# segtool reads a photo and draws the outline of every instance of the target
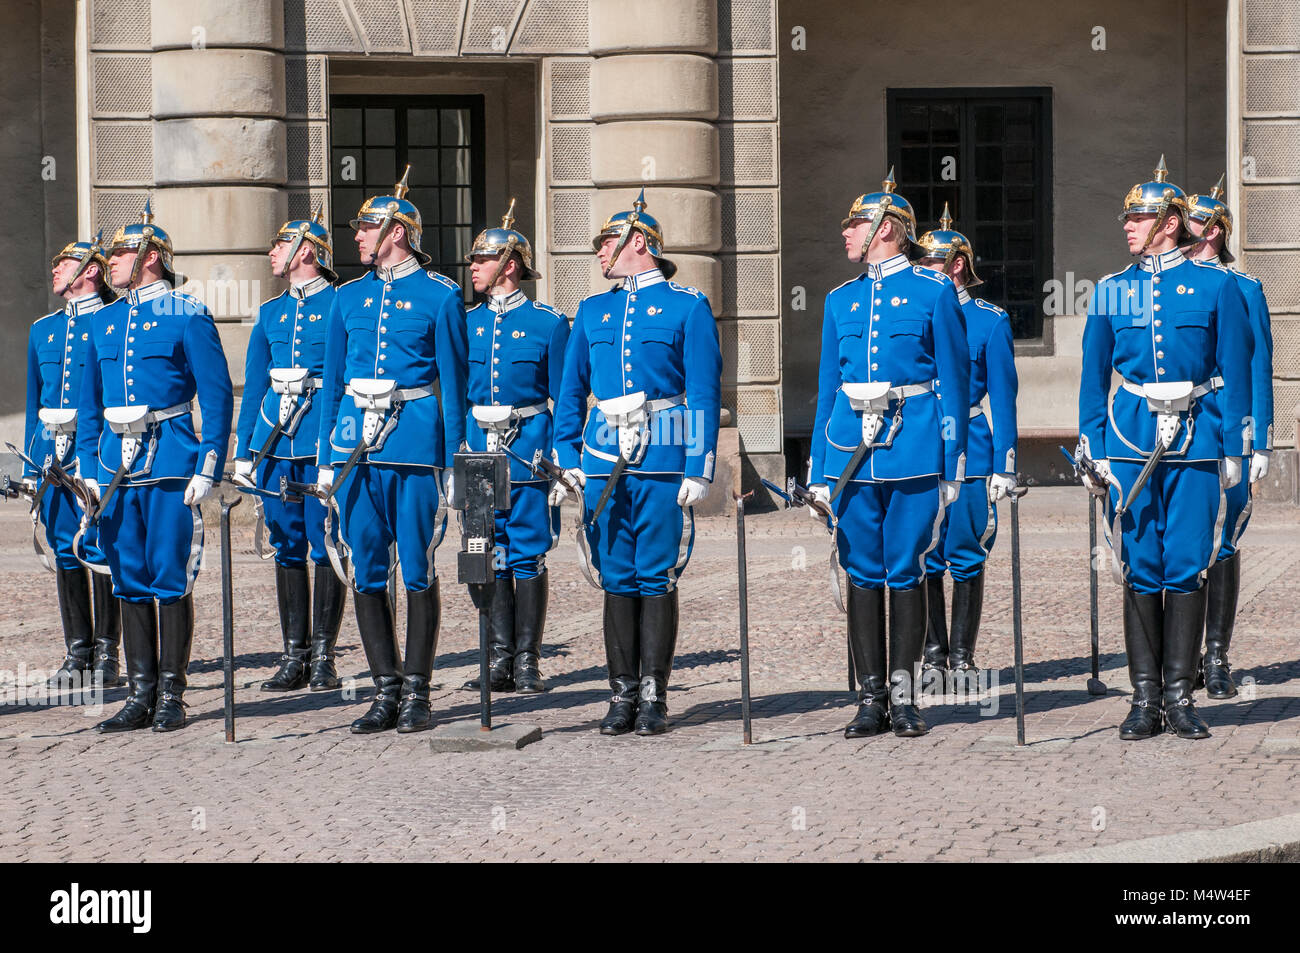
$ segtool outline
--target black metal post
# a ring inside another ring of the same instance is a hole
[[[752,744],[748,625],[747,588],[747,560],[744,518],[745,495],[737,495],[735,499],[736,508],[738,560],[739,612],[740,661],[741,665],[741,704],[743,735],[743,745]]]
[[[1021,572],[1020,543],[1019,499],[1026,492],[1026,488],[1022,486],[1013,489],[1009,495],[1010,505],[1012,540],[1013,627],[1013,634],[1016,695],[1017,748],[1025,745],[1024,713],[1025,715],[1024,692]]]
[[[242,496],[237,496],[232,500],[222,500],[220,515],[221,553],[221,577],[223,608],[223,662],[225,742],[235,743],[235,721],[234,702],[233,589],[230,520],[230,510],[242,503]]]
[[[1088,499],[1089,515],[1089,574],[1091,675],[1087,687],[1089,694],[1098,696],[1106,694],[1107,688],[1099,677],[1099,620],[1098,597],[1098,546],[1097,507],[1100,502],[1090,495]]]

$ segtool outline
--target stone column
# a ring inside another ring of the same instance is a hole
[[[283,5],[259,0],[152,0],[153,151],[156,187],[154,209],[157,222],[171,234],[177,254],[176,268],[217,317],[229,355],[242,356],[248,332],[238,324],[263,300],[281,290],[283,284],[272,275],[266,251],[277,228],[287,219],[284,42]],[[242,360],[234,359],[230,370],[237,383],[242,383]]]

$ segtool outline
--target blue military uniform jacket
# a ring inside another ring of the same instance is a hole
[[[191,403],[197,396],[203,424],[201,438],[196,433],[192,413],[186,412],[155,424],[156,444],[145,443],[132,465],[128,482],[139,484],[203,475],[219,482],[229,442],[233,408],[232,383],[214,320],[201,301],[175,290],[162,280],[132,291],[95,313],[80,402],[77,450],[83,476],[107,484],[119,467],[121,439],[103,419],[103,407],[146,406],[155,411]]]
[[[1271,451],[1273,447],[1273,345],[1270,314],[1260,279],[1232,268],[1228,268],[1244,298],[1253,336],[1253,347],[1251,355],[1251,415],[1254,421],[1253,449]]]
[[[1196,399],[1189,415],[1193,439],[1181,454],[1186,431],[1182,427],[1163,460],[1195,463],[1242,455],[1250,451],[1251,373],[1252,334],[1245,303],[1233,274],[1218,265],[1187,259],[1175,249],[1146,257],[1118,273],[1102,278],[1094,292],[1084,333],[1080,393],[1080,437],[1085,450],[1091,457],[1142,462],[1154,450],[1157,419],[1144,398],[1120,387],[1109,401],[1112,370],[1134,386],[1159,382],[1223,383],[1214,399]]]
[[[90,346],[91,316],[104,306],[99,293],[70,300],[63,309],[38,319],[31,328],[27,353],[28,365],[24,452],[35,462],[42,465],[55,452],[53,435],[39,419],[40,409],[76,410],[78,406],[86,358]],[[38,475],[24,462],[24,476],[34,477]]]
[[[357,378],[394,380],[398,389],[429,387],[440,381],[441,399],[445,405],[445,427],[437,395],[408,401],[401,408],[397,423],[380,448],[366,455],[371,463],[436,467],[448,466],[465,439],[467,360],[466,316],[461,288],[449,278],[423,269],[414,256],[391,268],[376,269],[338,288],[328,322],[318,456],[321,467],[344,461],[362,438],[364,413],[344,391],[349,381]]]
[[[961,308],[952,281],[941,273],[914,266],[901,254],[868,266],[865,273],[828,293],[824,311],[817,411],[812,439],[810,483],[835,483],[862,439],[862,417],[843,392],[842,384],[887,381],[894,387],[940,382],[941,388],[906,398],[901,410],[902,422],[891,445],[870,450],[851,479],[858,481],[888,481],[935,475],[947,480],[964,480],[970,407],[970,356]],[[885,440],[892,416],[901,409],[893,402],[878,440]]]
[[[580,303],[567,350],[560,396],[555,411],[555,449],[557,462],[566,469],[580,466],[585,474],[609,475],[618,459],[618,429],[609,425],[597,407],[587,418],[587,393],[600,401],[644,391],[648,402],[685,396],[685,403],[653,414],[648,447],[639,464],[628,466],[626,473],[679,474],[713,480],[720,416],[722,361],[717,328],[707,299],[701,292],[667,280],[657,268],[626,279],[608,291],[590,296]]]
[[[1017,424],[1016,407],[1018,380],[1014,359],[1013,336],[1009,317],[1004,310],[982,299],[972,297],[964,288],[957,291],[962,309],[970,355],[969,395],[972,411],[979,407],[981,411],[970,418],[967,446],[966,478],[1016,473]]]
[[[271,386],[270,372],[272,368],[306,368],[309,380],[323,380],[328,321],[336,290],[321,276],[300,286],[296,286],[261,305],[250,338],[246,355],[244,394],[237,427],[236,459],[249,459],[262,448],[278,421],[281,397]],[[320,393],[317,389],[298,397],[300,407],[305,400],[307,406],[291,434],[284,430],[267,452],[269,457],[284,459],[316,458],[320,428]]]
[[[486,449],[486,434],[473,417],[473,405],[528,407],[558,401],[570,326],[567,317],[548,306],[531,300],[519,289],[507,296],[478,304],[467,314],[468,342],[468,398],[471,409],[466,421],[466,440],[470,451],[481,452]],[[538,449],[548,456],[553,444],[553,416],[550,409],[522,419],[510,449],[525,460],[532,460]],[[523,464],[512,458],[510,464],[512,482],[538,482],[538,478]]]

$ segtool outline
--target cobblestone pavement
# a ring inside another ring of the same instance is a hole
[[[370,688],[350,609],[340,642],[340,673],[358,678],[359,700],[338,692],[276,696],[257,691],[280,652],[271,567],[255,559],[248,523],[236,524],[235,554],[238,744],[223,743],[216,523],[209,523],[207,569],[198,579],[189,727],[178,733],[98,736],[90,728],[99,717],[83,707],[33,704],[25,685],[62,658],[53,581],[31,555],[24,507],[0,506],[0,688],[9,702],[0,707],[0,851],[9,859],[74,860],[711,859],[1007,860],[1037,857],[1158,835],[1218,828],[1296,811],[1293,783],[1300,765],[1300,665],[1294,643],[1300,552],[1296,508],[1259,504],[1243,548],[1243,589],[1234,658],[1238,679],[1251,683],[1238,700],[1200,703],[1214,737],[1196,744],[1167,737],[1121,744],[1115,729],[1127,710],[1117,588],[1103,576],[1101,657],[1107,696],[1088,696],[1087,523],[1082,489],[1037,489],[1022,503],[1028,747],[1016,749],[1012,673],[1009,523],[1005,518],[990,566],[979,658],[999,679],[993,697],[925,709],[933,731],[923,738],[844,741],[840,731],[853,710],[845,685],[844,623],[828,595],[826,533],[802,513],[751,514],[748,520],[755,745],[741,747],[734,520],[700,520],[693,560],[682,582],[681,634],[669,700],[673,729],[662,738],[602,738],[595,729],[606,707],[599,595],[580,578],[571,531],[551,559],[552,593],[543,666],[553,690],[542,696],[496,696],[496,718],[542,726],[544,740],[520,751],[433,755],[421,735],[352,736],[346,726],[365,709]],[[456,689],[476,668],[477,620],[464,589],[446,580],[433,709],[440,724],[477,717],[477,696]],[[438,555],[439,566],[450,576],[459,540],[452,527]],[[124,691],[110,689],[102,707],[115,711]]]

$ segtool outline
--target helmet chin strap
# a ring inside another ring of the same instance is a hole
[[[1149,229],[1145,240],[1138,254],[1144,254],[1152,243],[1159,228],[1168,212],[1173,194],[1172,189],[1165,189],[1162,198],[1161,204]]]
[[[518,243],[516,237],[512,235],[508,240],[505,248],[499,257],[491,279],[488,284],[487,293],[491,294],[492,288],[495,287],[511,257],[514,253]]]
[[[82,276],[86,271],[96,255],[102,252],[102,228],[79,263],[77,268],[61,290],[56,293],[61,297],[67,294],[73,286]]]
[[[135,287],[143,268],[144,261],[149,251],[149,245],[154,231],[147,224],[142,231],[141,241],[138,246],[132,269],[126,285],[127,290]]]
[[[886,218],[885,209],[893,203],[888,194],[882,197],[873,220],[871,229],[861,246],[860,259],[863,263],[867,262],[869,249]]]
[[[300,229],[292,241],[288,252],[280,269],[275,276],[288,280],[290,275],[291,267],[293,261],[301,247],[305,236],[305,229]]]

